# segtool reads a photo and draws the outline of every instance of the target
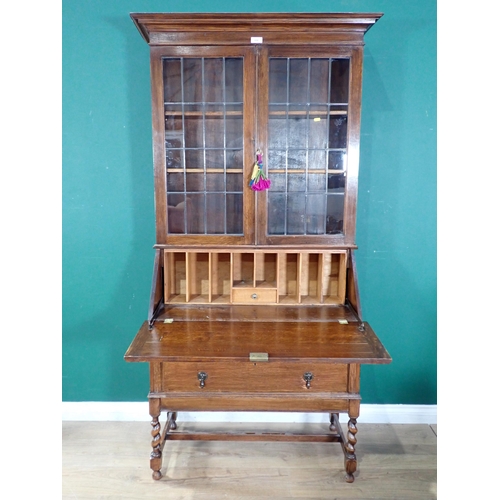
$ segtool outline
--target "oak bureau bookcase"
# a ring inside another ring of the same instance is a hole
[[[364,34],[383,14],[174,14],[147,13],[130,15],[150,49],[156,230],[155,259],[148,317],[125,354],[126,361],[150,363],[149,407],[152,420],[152,448],[150,463],[154,479],[161,479],[163,445],[172,440],[192,439],[265,440],[340,442],[345,456],[346,481],[353,482],[357,464],[355,450],[360,401],[360,364],[391,363],[389,355],[361,313],[354,253],[360,133],[361,93]],[[180,411],[260,411],[325,412],[328,428],[324,434],[233,432],[197,432],[178,429],[176,419]],[[345,434],[339,422],[339,413],[349,414]],[[160,424],[161,413],[165,411],[165,425]]]

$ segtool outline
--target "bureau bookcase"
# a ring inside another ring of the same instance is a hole
[[[162,450],[169,441],[187,439],[267,440],[340,442],[345,455],[346,481],[353,482],[357,464],[355,450],[360,401],[360,365],[391,363],[389,354],[362,315],[354,252],[358,179],[364,34],[382,14],[143,14],[130,14],[139,31],[150,47],[156,235],[155,256],[148,316],[125,354],[125,360],[150,364],[149,408],[152,421],[152,450],[150,460],[154,480],[162,478]],[[325,434],[194,432],[177,426],[177,414],[183,411],[258,411],[323,412],[328,417]],[[347,431],[343,433],[338,414],[348,413]]]

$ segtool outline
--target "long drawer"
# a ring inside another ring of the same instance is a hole
[[[348,368],[347,364],[272,361],[266,362],[236,361],[209,361],[207,362],[173,362],[163,363],[162,370],[162,391],[167,392],[218,392],[235,391],[240,393],[301,392],[347,392]]]

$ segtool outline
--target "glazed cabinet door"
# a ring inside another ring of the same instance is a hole
[[[269,190],[258,194],[258,220],[265,221],[259,226],[258,241],[264,244],[308,243],[313,244],[354,244],[358,168],[361,85],[361,48],[351,48],[328,50],[317,48],[304,50],[287,47],[271,47],[262,51],[259,96],[259,123],[266,123],[265,127],[259,126],[259,141],[263,146],[264,155],[271,186]]]
[[[356,215],[361,89],[362,47],[292,47],[291,46],[240,46],[152,47],[151,53],[157,242],[161,244],[190,245],[281,244],[354,245]],[[254,191],[249,184],[259,149],[262,153],[264,170],[271,182],[269,190]]]
[[[254,193],[247,188],[255,145],[255,56],[252,47],[153,47],[151,53],[156,211],[157,219],[157,243],[175,244],[242,244],[254,242]]]

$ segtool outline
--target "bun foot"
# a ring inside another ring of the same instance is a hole
[[[152,476],[154,480],[160,480],[162,476],[162,475],[161,471],[153,471]]]

